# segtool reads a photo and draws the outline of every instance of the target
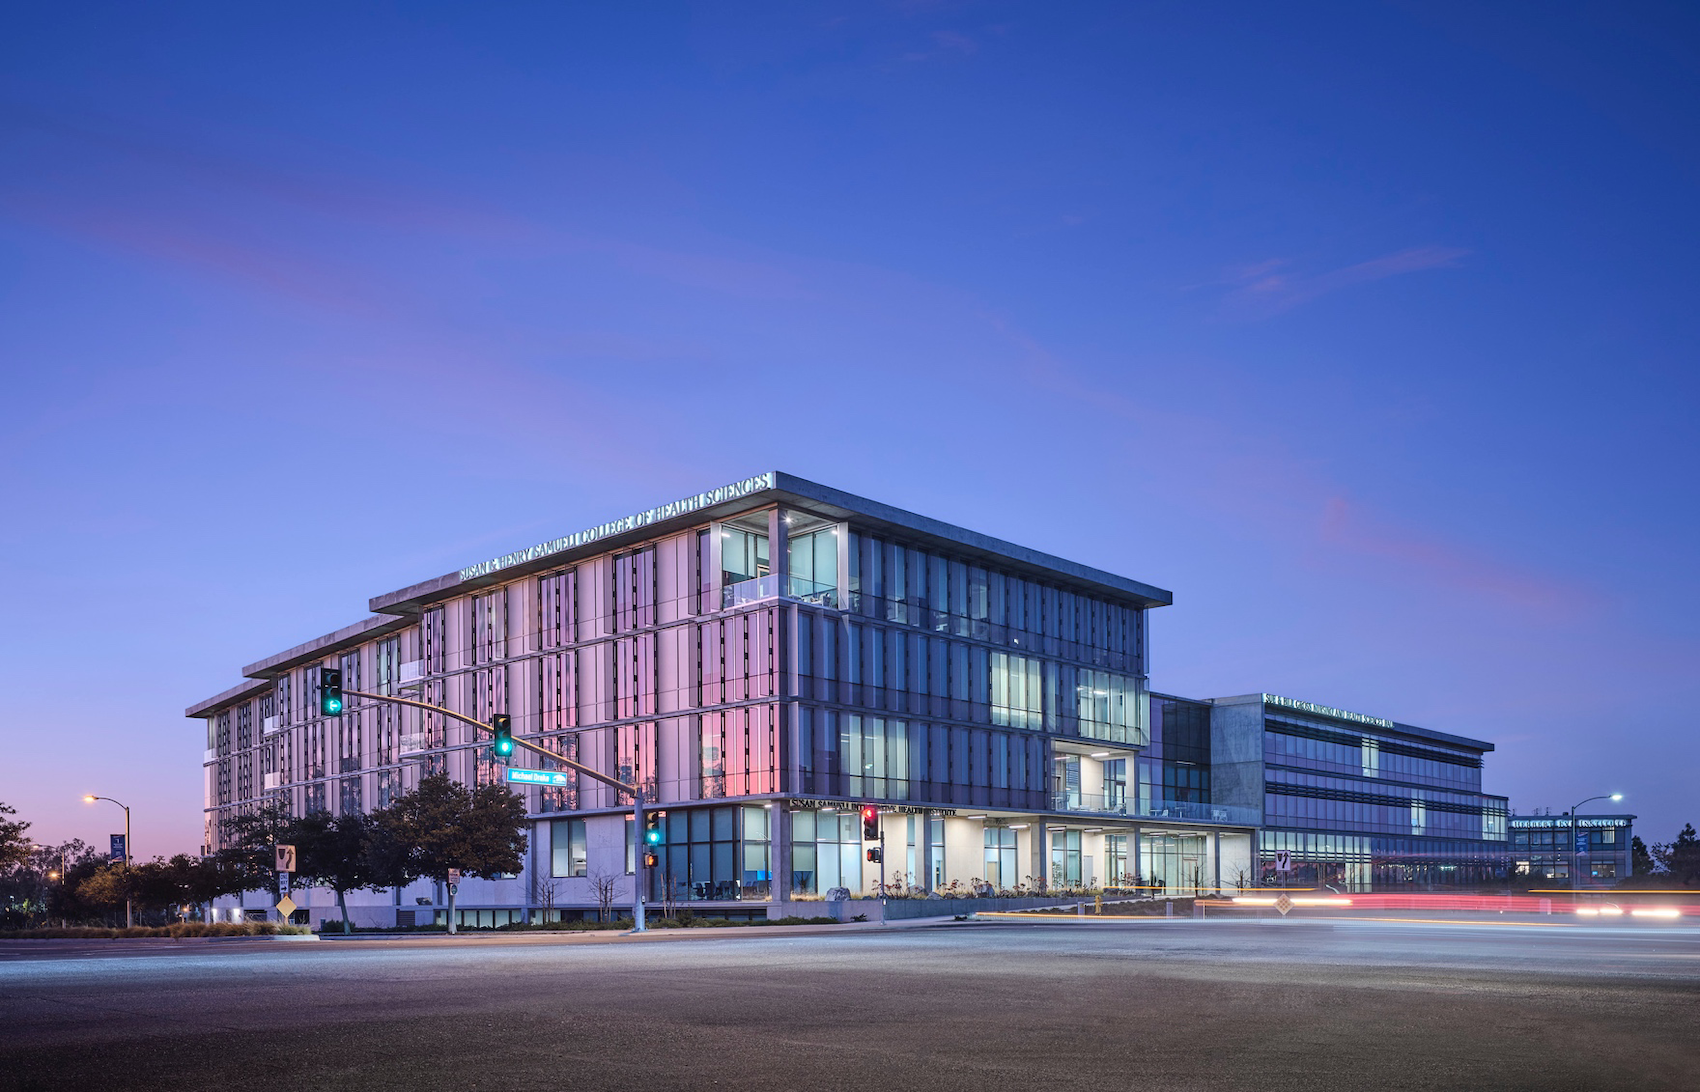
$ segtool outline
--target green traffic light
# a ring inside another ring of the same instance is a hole
[[[645,840],[648,845],[657,845],[661,844],[661,832],[657,829],[652,829],[645,832]]]
[[[326,700],[324,704],[326,713],[334,715],[339,714],[342,710],[342,704],[340,700],[332,698]]]

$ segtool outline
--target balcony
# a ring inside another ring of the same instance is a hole
[[[278,715],[273,715],[262,718],[262,735],[268,735],[275,733],[282,726],[281,719]]]
[[[424,660],[412,660],[399,664],[398,678],[399,684],[404,685],[416,682],[425,677]]]
[[[1143,808],[1124,794],[1093,794],[1065,792],[1052,794],[1053,811],[1076,813],[1098,816],[1114,816],[1135,819],[1171,819],[1192,822],[1258,825],[1261,820],[1256,809],[1239,806],[1190,802],[1156,801]]]
[[[263,791],[270,792],[277,790],[281,784],[281,773],[265,773],[263,776]]]
[[[725,585],[722,589],[722,608],[731,608],[779,598],[785,598],[833,608],[837,606],[837,590],[835,586],[819,584],[799,577],[783,578],[776,574],[764,576]]]

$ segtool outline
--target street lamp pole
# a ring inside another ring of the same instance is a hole
[[[114,803],[123,809],[125,816],[124,863],[126,875],[126,887],[128,887],[128,877],[131,860],[131,812],[128,806],[110,797],[92,795],[85,795],[85,802],[94,802],[98,800],[104,800]],[[133,928],[133,915],[131,899],[126,893],[126,928]]]
[[[1579,879],[1578,875],[1579,857],[1577,847],[1578,833],[1577,812],[1582,805],[1596,800],[1608,799],[1614,802],[1622,801],[1622,793],[1596,795],[1586,799],[1573,806],[1570,811],[1572,826],[1570,844],[1571,867],[1570,872],[1571,886],[1573,892],[1579,889]]]

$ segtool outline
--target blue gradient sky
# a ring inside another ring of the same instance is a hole
[[[118,815],[79,803],[86,790],[131,802],[142,856],[198,846],[203,734],[180,710],[237,682],[239,666],[362,617],[367,596],[763,469],[782,469],[1173,589],[1177,604],[1153,615],[1154,686],[1193,697],[1266,690],[1495,741],[1486,781],[1524,811],[1619,789],[1647,837],[1665,840],[1696,813],[1696,326],[1700,23],[1688,5],[1264,4],[466,5],[67,5],[17,7],[0,46],[0,358],[7,378],[0,560],[9,578],[0,644],[0,791],[46,839],[103,839]]]

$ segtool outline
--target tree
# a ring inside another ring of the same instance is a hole
[[[131,870],[119,864],[108,864],[80,882],[76,890],[77,896],[82,902],[102,910],[111,910],[124,903],[131,895],[130,886]]]
[[[609,921],[618,885],[618,877],[599,871],[591,873],[588,877],[593,895],[598,907],[599,921]]]
[[[302,884],[330,888],[336,895],[345,934],[352,932],[345,895],[353,890],[373,890],[406,882],[395,873],[394,855],[381,852],[373,843],[379,836],[378,827],[368,815],[358,812],[333,817],[326,811],[314,811],[295,823],[290,836],[297,847],[299,879]]]
[[[1685,825],[1673,843],[1654,844],[1649,854],[1659,871],[1667,874],[1676,882],[1686,885],[1700,883],[1700,837],[1691,823]]]
[[[162,911],[167,918],[188,906],[202,906],[220,895],[240,891],[240,887],[233,887],[234,879],[213,860],[178,854],[167,860],[158,858],[134,867],[130,885],[131,897],[144,907]]]
[[[25,833],[30,826],[29,822],[10,820],[3,817],[16,814],[15,809],[0,802],[0,872],[6,871],[17,865],[24,863],[29,857],[32,845]]]
[[[554,909],[561,896],[561,881],[543,871],[534,872],[532,883],[531,902],[539,906],[543,912],[543,921],[552,920]]]
[[[427,877],[446,884],[450,870],[488,879],[521,871],[527,840],[524,832],[525,808],[522,799],[496,783],[470,790],[441,772],[423,778],[418,787],[372,817],[384,837],[394,848],[394,860],[383,863],[406,878]],[[455,910],[456,890],[449,886],[448,931],[456,932]]]
[[[1632,837],[1631,849],[1632,869],[1632,875],[1639,877],[1650,875],[1654,870],[1654,862],[1643,839],[1638,835]]]
[[[275,867],[275,845],[288,843],[295,822],[286,805],[280,802],[272,802],[250,811],[224,819],[224,833],[227,845],[213,856],[235,886],[230,890],[237,891],[269,889],[273,904],[281,900],[281,892]]]

